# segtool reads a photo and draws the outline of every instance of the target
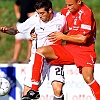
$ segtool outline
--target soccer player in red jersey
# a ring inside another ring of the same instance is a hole
[[[35,61],[33,66],[32,83],[33,81],[32,89],[34,92],[38,90],[38,85],[35,83],[39,82],[42,69],[42,64],[44,59],[48,59],[46,60],[51,64],[59,65],[66,64],[64,65],[75,63],[76,65],[79,69],[79,71],[83,76],[84,81],[85,81],[90,88],[96,100],[100,100],[100,86],[94,78],[93,74],[94,72],[94,66],[96,59],[95,47],[96,31],[96,23],[94,18],[93,13],[90,8],[89,8],[80,0],[66,0],[66,8],[65,6],[62,10],[62,15],[63,13],[66,17],[66,20],[69,28],[69,32],[68,34],[64,34],[61,32],[56,32],[53,34],[49,35],[49,40],[55,42],[59,40],[66,40],[66,44],[65,46],[59,45],[52,45],[38,48],[35,54]]]

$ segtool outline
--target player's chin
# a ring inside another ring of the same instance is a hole
[[[69,9],[69,11],[73,13],[74,12],[76,11],[73,9]]]
[[[42,18],[40,19],[44,22],[46,22],[46,19]]]

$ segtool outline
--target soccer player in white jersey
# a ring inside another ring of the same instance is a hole
[[[29,64],[32,65],[28,68],[31,68],[34,62],[33,63],[35,48],[37,43],[37,47],[45,46],[50,44],[52,43],[48,41],[47,36],[51,33],[57,31],[61,31],[66,32],[68,31],[66,26],[65,23],[66,23],[65,18],[64,16],[59,13],[55,12],[52,10],[52,6],[51,1],[47,0],[40,0],[36,3],[35,7],[37,12],[30,18],[24,23],[22,24],[18,27],[17,26],[18,31],[23,32],[21,33],[26,33],[24,32],[29,31],[30,34],[30,32],[34,27],[35,32],[37,36],[36,41],[33,41],[32,44],[32,53],[31,57],[30,61],[31,60]],[[55,68],[52,64],[52,67],[50,67],[50,81],[52,82],[52,87],[53,85],[54,94],[57,96],[54,96],[54,100],[63,100],[62,91],[63,84],[64,80],[62,75],[61,77],[62,71],[62,67],[58,66],[55,66]],[[31,79],[31,76],[30,78],[26,76],[25,86],[26,84],[26,87],[28,83],[26,82],[32,83],[26,78]],[[23,100],[27,98],[27,95],[23,96],[22,98]],[[30,90],[28,93],[28,95],[31,94],[32,94]],[[62,41],[59,41],[57,42],[61,44]],[[48,64],[44,64],[44,66],[46,65]],[[59,69],[59,72],[57,73],[57,72]],[[58,74],[59,75],[56,75],[56,73]],[[48,68],[49,66],[47,67],[45,68]],[[44,74],[43,72],[42,76]],[[51,72],[54,71],[53,73]],[[28,71],[27,73],[29,74]],[[38,8],[38,12],[37,10]],[[56,44],[55,42],[54,44]],[[30,97],[31,99],[31,96]]]
[[[53,11],[52,8],[52,4],[50,0],[38,0],[36,4],[35,5],[36,13],[19,26],[17,28],[19,32],[23,34],[27,32],[29,33],[33,30],[34,33],[32,38],[35,39],[32,42],[32,53],[31,55],[29,64],[27,68],[27,72],[24,85],[24,97],[23,95],[22,100],[29,100],[33,99],[31,98],[34,93],[32,95],[32,91],[30,91],[26,94],[27,91],[30,90],[32,85],[31,81],[32,73],[32,68],[34,61],[34,54],[36,50],[36,46],[37,48],[39,47],[48,45],[53,43],[55,46],[58,42],[60,44],[63,42],[61,41],[57,41],[56,43],[50,42],[48,40],[48,35],[51,35],[49,34],[58,31],[60,31],[64,33],[66,33],[68,31],[66,23],[66,18],[58,12]],[[63,67],[59,66],[49,65],[45,60],[44,66],[45,66],[42,73],[41,79],[44,79],[46,74],[50,75],[49,76],[49,79],[52,85],[54,93],[54,97],[53,100],[64,100],[64,95],[63,97],[62,89],[64,82]],[[40,96],[38,91],[36,96],[35,94],[35,98],[38,99]],[[48,68],[48,66],[49,67],[49,71]],[[45,69],[46,67],[47,69]]]

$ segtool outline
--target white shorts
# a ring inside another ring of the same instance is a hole
[[[51,84],[53,81],[58,81],[64,83],[65,83],[64,75],[63,68],[64,67],[59,66],[51,65],[46,62],[46,61],[45,59],[44,64],[43,71],[42,71],[40,83],[40,85],[39,83],[40,87],[43,82],[46,76],[48,76],[48,79]],[[31,87],[32,85],[31,81],[32,73],[32,69],[34,58],[34,54],[32,54],[30,58],[30,61],[28,65],[26,70],[26,74],[24,82],[24,85]]]
[[[23,39],[30,40],[31,38],[30,33],[19,33],[15,35],[15,39]],[[16,27],[22,23],[17,22]]]

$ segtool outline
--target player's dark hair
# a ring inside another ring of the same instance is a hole
[[[51,7],[52,9],[52,2],[49,0],[38,0],[35,5],[34,8],[38,10],[39,9],[44,8],[46,12],[47,11],[48,12]]]

